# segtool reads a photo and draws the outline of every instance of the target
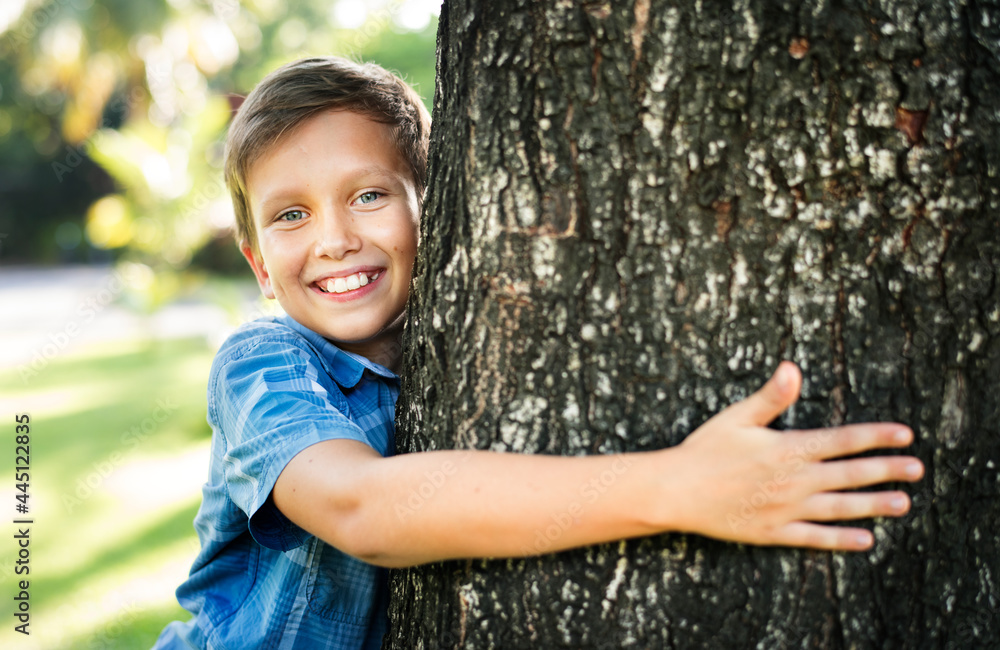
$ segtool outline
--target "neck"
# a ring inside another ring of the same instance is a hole
[[[357,354],[385,367],[399,375],[402,363],[402,328],[397,330],[387,331],[372,339],[361,342],[334,342],[342,349]]]

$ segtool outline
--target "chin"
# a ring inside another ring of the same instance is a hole
[[[336,344],[353,345],[365,344],[377,339],[380,335],[384,334],[386,330],[373,330],[369,328],[349,329],[339,329],[335,331],[328,328],[323,330],[318,330],[324,337]]]

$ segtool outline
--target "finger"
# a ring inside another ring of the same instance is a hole
[[[729,407],[725,411],[749,425],[764,426],[770,423],[798,399],[801,386],[801,374],[797,366],[793,363],[784,361],[778,367],[770,379],[757,391],[747,398]]]
[[[775,545],[812,548],[827,550],[860,551],[869,549],[874,541],[872,533],[862,528],[852,528],[817,524],[806,522],[793,522],[784,526],[776,537]]]
[[[854,493],[850,494],[830,493],[814,495],[804,502],[800,515],[802,519],[812,521],[844,521],[877,517],[896,517],[904,515],[910,509],[910,499],[906,493],[899,491],[888,491],[876,493]]]
[[[790,444],[794,445],[800,456],[813,460],[826,460],[882,448],[895,448],[908,446],[913,440],[913,432],[904,425],[896,423],[866,423],[799,432],[791,432],[787,434]]]
[[[830,461],[813,465],[810,469],[809,484],[819,492],[828,492],[846,490],[874,485],[892,481],[916,481],[923,475],[923,465],[917,458],[905,456],[891,457],[864,458],[839,461]]]

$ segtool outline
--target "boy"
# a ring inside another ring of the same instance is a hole
[[[894,480],[916,480],[923,472],[918,460],[902,456],[822,462],[876,448],[909,445],[913,433],[899,424],[875,424],[782,434],[763,427],[797,399],[801,377],[793,364],[783,363],[761,391],[715,416],[676,447],[655,452],[575,458],[468,451],[438,451],[392,457],[394,404],[398,394],[399,341],[416,247],[430,121],[418,97],[402,81],[378,67],[328,58],[298,61],[273,72],[249,95],[230,128],[225,169],[237,216],[237,238],[265,296],[277,299],[288,316],[248,323],[222,344],[209,379],[208,418],[213,428],[213,457],[196,526],[203,548],[177,597],[195,618],[166,627],[157,648],[376,648],[386,628],[386,569],[452,558],[517,556],[529,552],[537,533],[577,498],[577,487],[611,469],[620,478],[587,508],[573,510],[574,522],[548,549],[555,550],[672,530],[687,531],[740,542],[861,551],[872,544],[866,530],[809,523],[902,514],[909,508],[903,492],[838,493],[843,490]],[[779,491],[742,526],[730,527],[726,519],[770,480]],[[438,472],[448,477],[420,507],[395,515],[413,490]]]

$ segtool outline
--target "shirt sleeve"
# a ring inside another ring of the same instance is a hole
[[[323,369],[319,360],[308,346],[291,338],[276,337],[255,340],[229,354],[212,375],[213,409],[218,427],[225,439],[226,447],[222,465],[227,490],[233,503],[248,516],[250,534],[261,545],[283,551],[298,547],[310,536],[281,513],[274,504],[271,494],[278,476],[292,458],[307,447],[327,440],[348,439],[371,445],[362,429],[349,418],[349,408],[341,390]]]

